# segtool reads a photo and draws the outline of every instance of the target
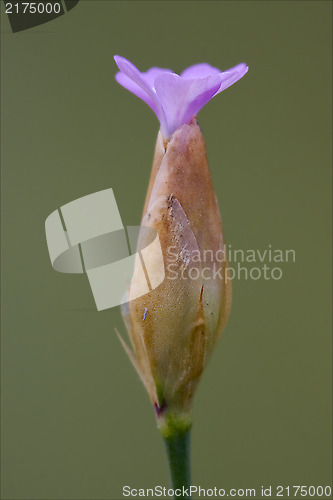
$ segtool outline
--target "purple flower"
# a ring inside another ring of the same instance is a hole
[[[168,138],[182,125],[190,122],[193,116],[215,96],[236,82],[246,74],[248,70],[246,64],[242,63],[224,72],[205,63],[197,64],[186,69],[179,76],[168,69],[153,67],[146,72],[140,72],[131,62],[120,56],[114,56],[115,61],[120,71],[116,75],[117,82],[148,104],[159,120],[163,137]]]

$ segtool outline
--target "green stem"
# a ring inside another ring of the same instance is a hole
[[[168,457],[171,481],[172,486],[176,493],[174,498],[184,498],[191,499],[190,492],[191,481],[190,476],[190,440],[191,422],[189,416],[184,416],[170,412],[160,416],[159,427],[163,437]]]
[[[158,416],[158,426],[164,440],[168,458],[171,482],[172,486],[175,491],[174,499],[183,498],[191,499],[190,490],[191,483],[190,464],[190,434],[192,423],[190,413],[177,412],[163,409]]]
[[[182,493],[174,498],[185,499],[183,498],[190,499],[190,463],[190,431],[164,439],[166,447],[169,464],[170,473],[173,490],[180,489]]]

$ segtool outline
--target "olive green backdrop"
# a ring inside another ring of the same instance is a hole
[[[127,57],[143,71],[154,65],[170,68],[177,72],[192,64],[205,61],[224,70],[242,61],[249,63],[250,71],[240,82],[211,101],[199,115],[228,242],[234,248],[264,248],[296,249],[296,262],[281,265],[284,274],[282,280],[234,280],[232,316],[198,390],[195,402],[192,440],[193,484],[229,489],[284,485],[328,485],[331,481],[331,350],[330,329],[331,75],[331,3],[327,1],[240,1],[128,2],[82,0],[71,12],[42,26],[13,34],[2,5],[2,307],[2,499],[119,499],[124,485],[140,488],[168,484],[167,464],[149,401],[114,332],[115,326],[124,331],[118,308],[97,313],[86,276],[57,274],[50,265],[44,231],[44,220],[55,208],[80,197],[112,186],[125,225],[139,224],[159,124],[149,107],[115,83],[114,53]]]

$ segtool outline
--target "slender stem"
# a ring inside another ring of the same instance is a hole
[[[190,484],[191,486],[190,477],[190,430],[181,430],[172,435],[164,438],[164,440],[166,447],[169,464],[170,473],[172,485],[174,490],[180,490],[181,494],[174,497],[175,498],[184,499],[190,499]]]
[[[170,474],[172,486],[175,491],[174,499],[191,499],[190,490],[190,440],[191,418],[190,412],[186,413],[179,411],[170,411],[167,406],[162,404],[161,407],[157,407],[158,425],[160,431],[164,439],[168,458]]]

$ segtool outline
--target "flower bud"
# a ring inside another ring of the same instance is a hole
[[[145,386],[156,411],[161,427],[167,415],[186,419],[190,411],[194,393],[206,365],[227,321],[231,303],[231,283],[228,277],[228,265],[224,249],[221,220],[207,161],[205,143],[199,127],[194,117],[191,122],[178,128],[169,139],[165,140],[160,131],[157,140],[152,170],[141,225],[157,231],[163,256],[165,277],[162,283],[148,293],[126,304],[122,311],[134,353],[125,347]],[[143,286],[142,266],[136,266],[128,293],[128,298]],[[151,271],[161,274],[159,255],[152,250],[148,257],[151,278]],[[146,232],[142,231],[139,238],[139,247],[146,246]]]

